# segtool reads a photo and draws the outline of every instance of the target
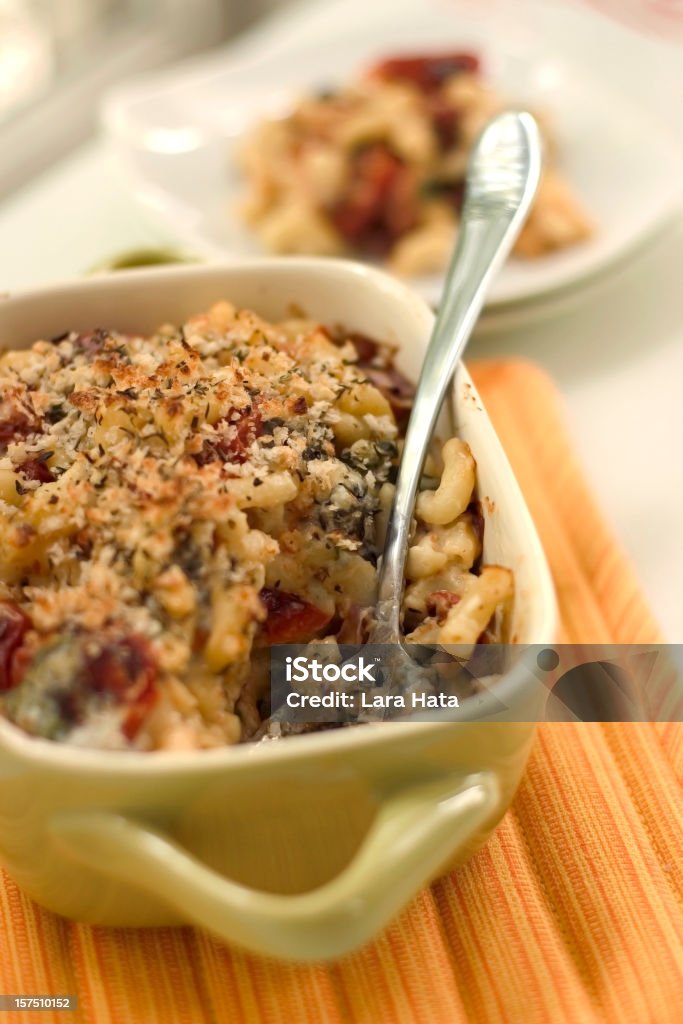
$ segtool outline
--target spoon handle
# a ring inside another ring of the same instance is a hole
[[[512,248],[527,215],[538,185],[541,166],[541,143],[536,121],[527,113],[505,113],[492,120],[483,131],[470,157],[466,182],[465,197],[456,245],[446,276],[441,302],[418,384],[399,468],[394,499],[388,522],[385,546],[379,573],[377,618],[398,638],[400,634],[400,606],[411,523],[422,467],[441,407],[459,361],[479,315],[489,286]]]

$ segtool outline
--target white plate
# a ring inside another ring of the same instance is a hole
[[[104,102],[103,121],[125,165],[136,196],[200,255],[259,254],[259,242],[241,225],[235,211],[242,185],[231,163],[231,151],[256,118],[285,110],[302,88],[342,82],[377,56],[401,50],[443,46],[472,49],[482,55],[489,80],[517,103],[548,111],[558,139],[562,168],[597,223],[593,240],[535,261],[510,260],[493,288],[491,302],[506,303],[532,299],[578,282],[599,271],[647,237],[679,208],[683,194],[683,157],[651,93],[646,61],[655,62],[659,87],[669,59],[672,92],[681,89],[681,76],[665,45],[658,61],[651,42],[642,39],[635,54],[629,31],[587,12],[527,1],[499,7],[496,2],[461,0],[333,0],[308,4],[271,21],[231,47],[119,89]],[[434,302],[441,288],[438,276],[416,281],[424,296]],[[640,81],[635,94],[630,80]]]

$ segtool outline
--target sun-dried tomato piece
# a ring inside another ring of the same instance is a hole
[[[154,706],[158,698],[158,691],[155,685],[149,685],[136,699],[129,707],[122,724],[121,731],[128,740],[133,740],[138,733],[149,713]]]
[[[330,212],[331,220],[344,239],[360,250],[373,255],[385,255],[399,237],[413,226],[417,219],[417,181],[413,170],[394,154],[385,142],[376,142],[359,149],[352,158],[347,193]]]
[[[401,164],[387,191],[383,205],[382,216],[383,225],[389,239],[392,244],[415,226],[418,216],[418,181],[415,169],[405,164]]]
[[[19,687],[29,666],[34,661],[35,652],[24,645],[21,645],[15,649],[11,659],[9,689]]]
[[[353,155],[350,177],[351,181],[347,194],[332,212],[332,218],[337,228],[344,237],[352,241],[357,241],[363,237],[381,212],[384,197],[400,166],[400,161],[384,143],[375,143],[361,148]]]
[[[34,429],[27,417],[20,412],[13,416],[0,421],[0,444],[6,445],[18,438],[28,436]]]
[[[230,414],[227,421],[233,429],[230,437],[223,439],[219,442],[219,452],[226,462],[242,463],[246,461],[248,448],[262,432],[262,420],[258,408],[252,406],[248,411],[244,411],[236,423]]]
[[[460,113],[448,100],[442,93],[429,94],[425,99],[428,113],[441,149],[445,151],[453,147],[457,141],[460,125]]]
[[[392,365],[385,368],[377,368],[370,365],[360,367],[372,384],[382,393],[390,405],[398,426],[403,431],[407,425],[415,393],[415,385]]]
[[[19,683],[21,672],[17,671],[19,667],[15,662],[18,654],[22,646],[25,634],[32,624],[30,619],[13,601],[0,601],[0,691],[8,690]]]
[[[446,53],[423,55],[400,55],[380,61],[370,71],[370,76],[392,81],[406,81],[415,85],[420,89],[427,92],[437,89],[451,76],[463,73],[477,73],[480,69],[480,59],[474,54],[467,52],[446,52]]]
[[[19,465],[18,469],[27,479],[37,481],[41,483],[52,482],[56,479],[47,463],[46,458],[36,457],[25,461]]]
[[[99,328],[92,331],[81,333],[76,336],[72,342],[75,354],[82,354],[90,359],[94,359],[105,351],[110,336],[108,331]],[[64,335],[59,340],[64,340]]]
[[[446,590],[439,590],[433,592],[427,597],[426,604],[428,615],[436,617],[439,622],[443,622],[451,608],[459,603],[461,599],[456,593]]]
[[[219,457],[215,443],[207,439],[203,442],[201,450],[192,456],[199,467],[202,467],[210,463],[217,461]]]
[[[259,595],[267,613],[267,617],[261,628],[265,640],[270,644],[291,644],[307,642],[318,634],[331,620],[331,616],[295,594],[273,588],[263,588]]]
[[[224,432],[214,439],[206,439],[200,452],[193,457],[200,467],[212,462],[218,461],[236,464],[242,464],[247,461],[247,451],[250,446],[263,432],[263,424],[259,409],[254,404],[243,411],[231,410],[215,424],[217,429]],[[234,418],[239,411],[239,419]]]
[[[39,429],[39,425],[36,419],[10,399],[0,401],[0,453],[4,454],[9,444],[27,437]]]
[[[288,404],[291,412],[294,415],[303,415],[308,411],[308,407],[305,396],[301,395],[297,397],[290,399]]]
[[[373,339],[359,332],[344,333],[340,338],[340,342],[351,340],[357,353],[358,359],[358,365],[365,366],[382,355],[382,347],[380,343]]]
[[[137,634],[130,634],[121,638],[107,638],[95,655],[86,659],[85,670],[86,681],[94,691],[111,694],[117,702],[127,707],[122,727],[123,734],[129,739],[134,738],[158,696],[157,687],[158,668],[151,646],[145,638]]]
[[[358,332],[340,332],[337,338],[332,338],[340,343],[349,340],[354,344],[358,357],[357,366],[389,402],[399,427],[405,428],[411,411],[415,392],[415,385],[396,368],[393,364],[395,353],[392,348]]]

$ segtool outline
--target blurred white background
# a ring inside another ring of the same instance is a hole
[[[141,72],[227,40],[266,12],[287,4],[287,0],[0,0],[0,153],[0,196],[6,194],[45,168],[93,132],[99,99],[107,88],[131,74]]]

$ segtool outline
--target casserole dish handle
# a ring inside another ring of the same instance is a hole
[[[229,880],[208,867],[163,833],[131,818],[111,812],[70,812],[51,821],[51,833],[73,858],[92,869],[154,894],[192,921],[224,939],[264,954],[296,959],[322,959],[343,955],[372,938],[408,901],[417,890],[431,881],[454,853],[484,832],[496,818],[501,800],[496,775],[484,772],[471,775],[441,778],[403,790],[385,793],[378,813],[357,853],[339,875],[319,888],[302,894],[286,895],[258,891]]]

